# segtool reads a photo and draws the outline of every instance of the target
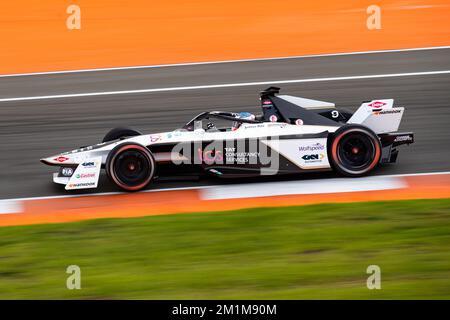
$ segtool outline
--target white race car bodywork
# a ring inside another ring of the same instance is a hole
[[[67,190],[91,188],[97,188],[102,168],[120,188],[130,191],[141,189],[154,178],[158,178],[160,174],[186,170],[190,174],[208,173],[220,177],[239,177],[266,174],[287,174],[314,170],[318,171],[335,169],[344,175],[357,176],[367,173],[379,163],[395,162],[398,154],[397,145],[414,143],[413,133],[397,133],[405,108],[393,107],[393,99],[375,100],[363,103],[355,113],[338,110],[333,103],[285,95],[277,95],[279,88],[271,87],[260,93],[263,114],[257,117],[242,118],[236,113],[214,111],[201,113],[182,128],[174,131],[143,135],[127,128],[117,128],[108,133],[115,132],[112,138],[104,138],[107,142],[77,149],[41,159],[44,164],[60,167],[59,172],[53,174],[53,181],[58,184],[63,184]],[[144,176],[139,177],[140,182],[129,186],[121,180],[128,178],[121,173],[133,174],[137,163],[145,164]],[[210,122],[204,127],[202,122],[213,118],[234,122],[232,127],[218,128]],[[125,161],[129,168],[121,169],[117,154],[129,154]],[[276,166],[268,165],[263,161],[269,155],[278,158]],[[116,129],[122,129],[123,134],[117,135]],[[180,167],[171,167],[167,170],[167,164]],[[128,163],[132,157],[135,163]],[[160,169],[155,175],[155,167]],[[185,153],[186,146],[191,148]]]
[[[283,140],[273,139],[269,141],[261,138],[268,137],[279,137],[295,135],[305,135],[336,131],[340,126],[293,125],[284,123],[274,123],[269,122],[254,124],[244,123],[236,131],[218,132],[207,132],[202,129],[191,131],[178,130],[153,134],[137,136],[109,143],[104,143],[78,149],[41,159],[45,164],[64,167],[76,167],[72,177],[61,177],[57,172],[53,174],[53,183],[66,185],[67,190],[77,189],[96,188],[100,174],[100,167],[105,165],[109,153],[117,146],[126,142],[135,143],[147,146],[164,143],[176,144],[186,142],[219,141],[246,139],[260,139],[264,143],[295,163],[302,169],[329,169],[330,165],[327,155],[327,138],[301,139],[295,139]],[[173,152],[153,153],[156,162],[184,160],[180,154]],[[321,157],[318,161],[311,162],[302,158],[302,156],[311,152],[314,147],[319,149]],[[95,168],[95,172],[84,173],[84,165],[92,162],[99,163]],[[72,181],[77,174],[90,174],[89,182]],[[91,178],[94,174],[95,180]]]

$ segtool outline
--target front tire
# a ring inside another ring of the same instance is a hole
[[[137,191],[146,187],[152,179],[155,171],[155,161],[150,151],[146,148],[138,144],[130,143],[124,143],[114,148],[108,156],[105,167],[107,175],[118,187],[126,191]]]
[[[332,167],[340,173],[346,176],[355,177],[362,176],[368,173],[378,165],[381,155],[381,145],[378,136],[370,129],[361,125],[352,124],[350,125],[346,125],[340,128],[335,132],[331,143],[331,147],[329,151]]]

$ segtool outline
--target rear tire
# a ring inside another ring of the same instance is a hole
[[[133,129],[124,127],[119,127],[111,130],[106,134],[102,141],[102,143],[103,143],[120,139],[125,137],[129,137],[142,135],[141,133]]]
[[[146,148],[138,144],[130,143],[124,143],[114,148],[108,156],[105,167],[107,175],[118,187],[126,191],[137,191],[146,187],[152,179],[155,171],[155,161],[150,151]]]
[[[353,177],[363,176],[376,167],[380,160],[381,154],[381,145],[378,136],[370,129],[361,125],[351,124],[339,128],[334,134],[331,142],[329,151],[332,167],[343,175]]]

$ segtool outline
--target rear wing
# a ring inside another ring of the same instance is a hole
[[[347,123],[361,124],[371,129],[378,134],[382,134],[397,131],[399,127],[404,111],[404,107],[393,107],[394,99],[383,99],[381,100],[373,100],[368,102],[364,102],[352,116]]]

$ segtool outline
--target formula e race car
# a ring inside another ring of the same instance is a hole
[[[136,191],[144,188],[152,181],[166,178],[199,177],[205,175],[235,178],[259,175],[290,174],[312,171],[334,170],[345,176],[356,177],[367,174],[379,164],[396,162],[398,152],[397,146],[414,143],[414,135],[410,132],[397,132],[404,111],[404,107],[393,107],[393,99],[374,100],[365,102],[353,113],[338,109],[332,103],[279,94],[279,88],[271,87],[260,93],[262,114],[256,115],[245,112],[237,113],[214,111],[201,113],[179,129],[169,132],[146,134],[127,128],[116,128],[108,132],[101,143],[41,159],[44,164],[60,167],[53,175],[53,182],[65,185],[65,190],[97,188],[101,169],[105,169],[107,175],[114,184],[127,191]]]

